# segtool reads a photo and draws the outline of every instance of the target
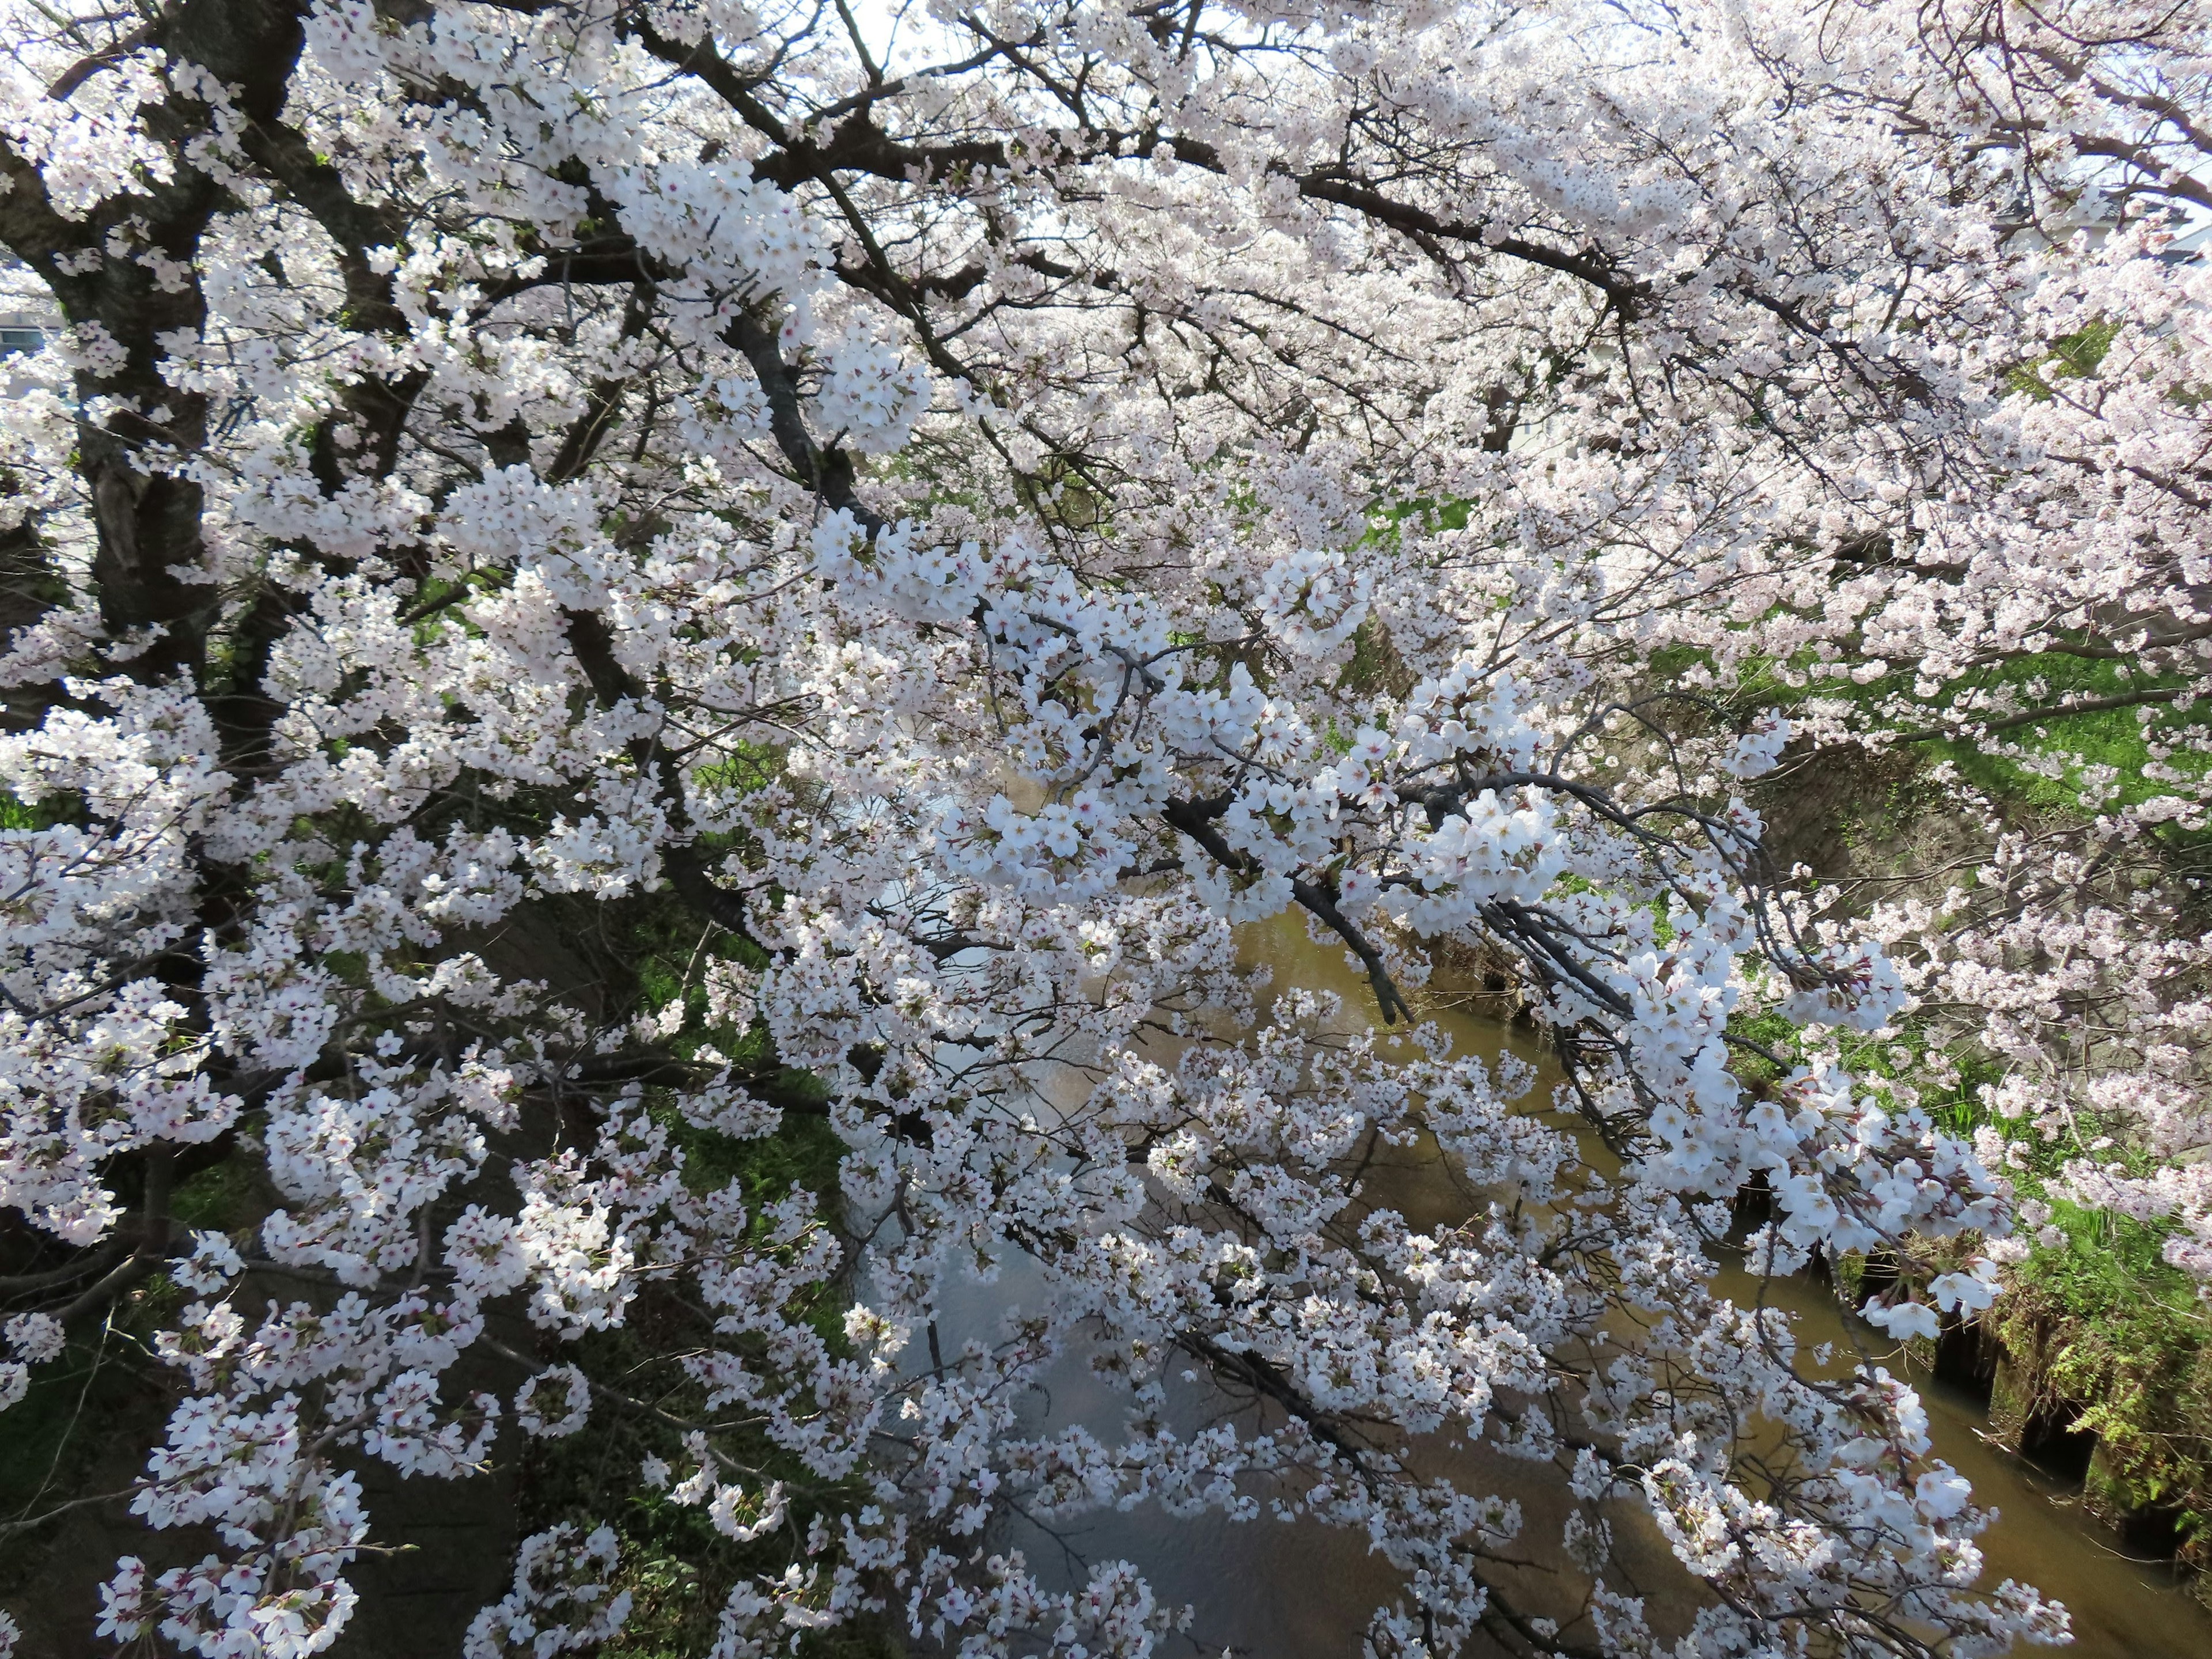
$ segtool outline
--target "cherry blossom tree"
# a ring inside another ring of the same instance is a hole
[[[636,1479],[738,1541],[789,1534],[792,1565],[730,1592],[716,1659],[866,1620],[963,1654],[1146,1654],[1178,1620],[1127,1561],[1063,1586],[993,1542],[998,1516],[1142,1505],[1364,1533],[1401,1581],[1368,1628],[1373,1654],[1987,1653],[2063,1636],[2063,1610],[1981,1573],[1978,1509],[1888,1369],[1813,1364],[1776,1308],[1717,1292],[1732,1197],[1765,1184],[1756,1272],[1941,1245],[1947,1270],[1875,1314],[1899,1334],[1989,1302],[2011,1221],[2002,1172],[1898,1080],[1854,1075],[1853,1044],[1924,1011],[2014,1058],[2014,1116],[2098,1109],[2180,1151],[2203,1122],[2196,943],[2164,894],[2113,874],[2203,806],[2185,711],[2205,673],[2207,282],[2169,247],[2205,194],[2203,15],[2104,0],[2058,8],[1464,3],[1287,9],[1017,1],[860,18],[844,5],[182,0],[139,11],[9,4],[0,240],[67,326],[13,376],[0,424],[9,636],[0,862],[0,1196],[18,1231],[1,1401],[117,1301],[161,1277],[182,1304],[153,1340],[179,1395],[129,1506],[213,1541],[198,1563],[116,1565],[100,1630],[187,1654],[307,1655],[341,1638],[376,1530],[357,1469],[465,1480],[523,1442],[629,1412],[679,1437]],[[2160,712],[2170,791],[2061,835],[1989,830],[1958,892],[1864,901],[1808,886],[1768,854],[1748,784],[1808,745],[2006,740],[2089,704],[1990,672],[2056,653],[2128,667],[2096,707]],[[528,1538],[470,1656],[588,1650],[626,1617],[617,1532],[566,1525]],[[1452,1049],[1413,1005],[1437,951],[1494,963],[1547,1036],[1564,1081]],[[838,1190],[754,1204],[686,1150],[771,1137],[796,1115],[825,1116],[843,1149]],[[1239,973],[1233,928],[1290,912],[1358,964],[1371,1020]],[[1421,1231],[1358,1178],[1378,1144],[1431,1147],[1483,1200],[1465,1224]],[[1470,1442],[1554,1474],[1572,1518],[1552,1538],[1429,1455]],[[1024,1394],[1068,1356],[1127,1393],[1124,1430],[1024,1428]],[[251,1160],[283,1202],[236,1237],[177,1219],[179,1186],[222,1159]],[[1022,1257],[1049,1296],[971,1341],[939,1341],[946,1285]],[[547,938],[674,940],[680,975],[565,982]],[[648,1387],[586,1362],[653,1297],[689,1312]],[[1622,1564],[1623,1529],[1656,1527],[1690,1589],[1663,1613]],[[1499,1567],[1534,1550],[1567,1564],[1571,1618],[1521,1606]],[[1195,1433],[1163,1406],[1188,1367],[1256,1402]],[[2209,1225],[2198,1176],[2074,1176]],[[831,1279],[850,1287],[841,1334],[809,1314]],[[535,1355],[487,1330],[504,1309],[538,1333]]]

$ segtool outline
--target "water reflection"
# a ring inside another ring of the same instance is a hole
[[[1364,1538],[1310,1522],[1231,1522],[1217,1512],[1177,1520],[1149,1505],[1134,1512],[1086,1515],[1048,1528],[1018,1516],[1006,1523],[992,1547],[1018,1548],[1053,1588],[1080,1584],[1091,1563],[1124,1558],[1139,1565],[1163,1601],[1195,1606],[1194,1648],[1273,1659],[1346,1659],[1358,1654],[1370,1609],[1397,1596],[1400,1579]],[[2167,1567],[2127,1560],[2113,1535],[2081,1513],[2058,1483],[1981,1439],[1981,1407],[1951,1388],[1921,1378],[1937,1454],[1955,1466],[2002,1516],[1983,1539],[1990,1583],[2016,1577],[2065,1602],[2073,1616],[2078,1653],[2142,1659],[2212,1659],[2212,1613],[2189,1596]],[[1421,1472],[1519,1501],[1532,1553],[1543,1558],[1567,1512],[1556,1473],[1466,1448],[1440,1447],[1435,1436],[1421,1443]],[[1367,1197],[1395,1208],[1418,1230],[1460,1223],[1482,1201],[1428,1146],[1381,1150],[1363,1178]],[[1295,917],[1243,930],[1245,963],[1273,969],[1273,992],[1293,987],[1335,991],[1345,998],[1347,1029],[1370,1018],[1365,981],[1337,949],[1312,944]],[[946,1285],[939,1328],[948,1352],[969,1338],[993,1336],[1009,1308],[1040,1304],[1043,1281],[1033,1261],[1016,1257],[988,1287],[957,1277]],[[1079,1356],[1069,1356],[1028,1405],[1024,1431],[1036,1433],[1080,1423],[1109,1439],[1121,1431],[1126,1398],[1092,1378]],[[1651,1599],[1655,1630],[1671,1636],[1688,1616],[1692,1592],[1646,1518],[1617,1511],[1613,1523],[1632,1572]],[[1830,1340],[1848,1352],[1847,1334],[1880,1355],[1892,1346],[1880,1332],[1844,1317],[1821,1286],[1800,1279],[1769,1286],[1766,1299],[1796,1314],[1802,1350]],[[1450,999],[1432,997],[1425,1012],[1451,1033],[1455,1052],[1544,1060],[1528,1034]],[[1199,1376],[1172,1378],[1165,1419],[1182,1433],[1237,1413],[1249,1430],[1258,1409]],[[1570,1571],[1536,1565],[1501,1574],[1497,1582],[1528,1611],[1571,1619],[1584,1587]],[[1722,1291],[1747,1297],[1749,1279],[1729,1273]],[[1468,1652],[1484,1659],[1497,1651],[1479,1634]]]

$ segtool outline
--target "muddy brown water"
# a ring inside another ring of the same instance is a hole
[[[1149,1505],[1041,1524],[1016,1517],[991,1537],[992,1548],[1018,1548],[1050,1586],[1079,1585],[1092,1564],[1125,1559],[1140,1567],[1163,1602],[1195,1607],[1189,1643],[1179,1637],[1167,1651],[1249,1654],[1258,1659],[1353,1659],[1372,1608],[1398,1598],[1402,1581],[1364,1538],[1307,1521],[1283,1523],[1265,1514],[1264,1487],[1250,1488],[1264,1504],[1261,1518],[1238,1523],[1215,1511],[1185,1520]],[[2072,1486],[1986,1441],[1983,1405],[1952,1386],[1915,1376],[1929,1410],[1935,1452],[1972,1480],[1978,1499],[2000,1514],[1982,1539],[1985,1586],[2016,1578],[2065,1603],[2072,1618],[2075,1653],[2121,1659],[2212,1659],[2212,1613],[2190,1595],[2169,1565],[2128,1559],[2117,1536],[2079,1510]],[[1557,1538],[1566,1511],[1556,1473],[1459,1447],[1438,1447],[1434,1436],[1417,1448],[1414,1468],[1519,1503],[1530,1553],[1541,1556]],[[1365,981],[1337,949],[1313,945],[1294,917],[1243,930],[1244,962],[1273,970],[1270,994],[1292,986],[1340,993],[1347,1026],[1373,1018]],[[1464,1219],[1478,1201],[1433,1152],[1413,1147],[1364,1176],[1365,1191],[1422,1227]],[[1044,1286],[1034,1263],[1016,1256],[989,1286],[956,1276],[946,1284],[939,1334],[949,1350],[968,1338],[991,1335],[1009,1307],[1039,1304]],[[1695,1606],[1694,1593],[1647,1519],[1623,1509],[1613,1516],[1617,1536],[1662,1636],[1679,1634]],[[1026,1415],[1030,1433],[1081,1423],[1108,1439],[1120,1429],[1126,1402],[1072,1354],[1052,1370]],[[1845,1316],[1823,1286],[1802,1279],[1770,1286],[1766,1299],[1795,1315],[1802,1350],[1851,1337],[1902,1374],[1905,1358],[1876,1330]],[[1452,1035],[1455,1052],[1544,1059],[1527,1034],[1483,1013],[1439,1005],[1425,1012]],[[1182,1432],[1234,1415],[1249,1425],[1252,1408],[1200,1376],[1171,1378],[1166,1419]],[[1542,1563],[1498,1578],[1525,1611],[1571,1619],[1582,1592],[1572,1575]],[[1747,1275],[1723,1273],[1724,1293],[1747,1292]],[[1479,1634],[1467,1651],[1485,1659],[1498,1651]],[[1542,1080],[1530,1101],[1549,1096]]]

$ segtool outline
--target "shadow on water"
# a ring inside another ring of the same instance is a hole
[[[1187,1651],[1249,1655],[1256,1659],[1353,1659],[1371,1608],[1397,1598],[1401,1580],[1364,1538],[1311,1522],[1231,1522],[1217,1511],[1179,1520],[1149,1506],[1133,1512],[1091,1514],[1049,1527],[1017,1516],[991,1540],[994,1549],[1018,1548],[1049,1586],[1079,1585],[1091,1564],[1123,1559],[1139,1565],[1164,1602],[1197,1608]],[[2212,1659],[2212,1613],[2188,1595],[2169,1565],[2129,1559],[2119,1538],[2077,1508],[2078,1482],[2029,1463],[1985,1440],[1986,1402],[1968,1390],[1919,1376],[1937,1455],[1954,1466],[2001,1516],[1983,1537],[1986,1585],[2015,1577],[2066,1603],[2076,1636],[2073,1653],[2112,1659]],[[1465,1448],[1436,1449],[1433,1438],[1421,1446],[1419,1470],[1517,1501],[1530,1540],[1555,1540],[1567,1509],[1554,1474]],[[1347,1026],[1365,1018],[1365,981],[1337,950],[1312,944],[1293,918],[1243,930],[1245,963],[1273,969],[1273,987],[1334,991],[1344,996]],[[1367,1170],[1365,1189],[1422,1228],[1463,1220],[1477,1200],[1430,1149],[1411,1148]],[[945,1285],[939,1329],[948,1346],[994,1333],[1008,1309],[1042,1303],[1042,1276],[1027,1258],[1011,1259],[989,1286],[956,1276]],[[1119,1432],[1126,1401],[1072,1355],[1055,1367],[1028,1407],[1024,1430],[1034,1433],[1080,1423],[1105,1437]],[[1686,1593],[1670,1609],[1665,1583],[1687,1584],[1647,1520],[1620,1511],[1613,1522],[1636,1577],[1651,1590],[1655,1627],[1679,1631],[1692,1604]],[[1822,1285],[1798,1279],[1770,1285],[1766,1299],[1795,1315],[1802,1350],[1845,1339],[1847,1318]],[[1480,1013],[1440,1005],[1429,1013],[1452,1035],[1455,1052],[1543,1059],[1528,1034]],[[1193,1371],[1171,1377],[1165,1419],[1182,1433],[1235,1413],[1249,1427],[1254,1408]],[[1500,1582],[1533,1610],[1571,1614],[1580,1588],[1532,1567]],[[1849,1318],[1861,1344],[1879,1357],[1895,1346],[1872,1328]],[[1749,1292],[1747,1276],[1724,1271],[1719,1287],[1730,1295]],[[1497,1652],[1480,1635],[1467,1651],[1482,1659]],[[1902,1353],[1884,1362],[1903,1372]]]

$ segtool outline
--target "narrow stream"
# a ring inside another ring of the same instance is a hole
[[[1080,1584],[1091,1563],[1121,1559],[1136,1563],[1164,1602],[1196,1607],[1195,1650],[1273,1659],[1354,1659],[1371,1608],[1395,1598],[1399,1580],[1363,1537],[1312,1523],[1231,1522],[1216,1513],[1180,1521],[1148,1506],[1133,1513],[1089,1515],[1049,1529],[1017,1518],[992,1540],[994,1549],[1019,1548],[1049,1584]],[[2079,1654],[2129,1659],[2212,1659],[2212,1613],[2186,1593],[2170,1565],[2128,1559],[2117,1536],[2083,1514],[2072,1500],[2075,1489],[1985,1441],[1983,1406],[1952,1386],[1916,1376],[1928,1406],[1936,1451],[1971,1480],[1978,1499],[2001,1514],[1983,1539],[1987,1586],[2010,1577],[2034,1585],[2069,1607]],[[1274,991],[1294,986],[1341,994],[1348,1024],[1369,1019],[1369,989],[1340,951],[1313,945],[1294,916],[1243,930],[1245,964],[1273,969]],[[1463,1449],[1433,1456],[1423,1447],[1423,1470],[1520,1502],[1525,1536],[1540,1546],[1556,1539],[1566,1510],[1554,1473]],[[1463,1220],[1477,1200],[1434,1154],[1407,1149],[1395,1165],[1370,1167],[1364,1188],[1420,1228]],[[1042,1277],[1026,1258],[1009,1260],[990,1287],[957,1278],[946,1286],[939,1331],[948,1346],[994,1333],[1006,1308],[1042,1301]],[[1073,1356],[1055,1367],[1030,1411],[1030,1432],[1082,1423],[1106,1438],[1119,1431],[1125,1402]],[[1686,1583],[1648,1521],[1621,1511],[1613,1524],[1637,1579],[1651,1590],[1654,1627],[1667,1636],[1687,1616],[1688,1600],[1669,1617],[1663,1586]],[[1796,1314],[1802,1351],[1829,1340],[1847,1349],[1845,1317],[1823,1287],[1804,1279],[1770,1286],[1768,1300]],[[1492,1056],[1508,1048],[1541,1066],[1545,1058],[1526,1033],[1478,1013],[1438,1006],[1426,1012],[1451,1034],[1455,1051]],[[1250,1408],[1200,1378],[1172,1383],[1166,1415],[1180,1431]],[[1571,1618],[1581,1587],[1535,1568],[1499,1581],[1528,1611]],[[1852,1320],[1859,1341],[1877,1354],[1893,1346],[1881,1333]],[[1468,1654],[1488,1659],[1497,1651],[1478,1636]]]

